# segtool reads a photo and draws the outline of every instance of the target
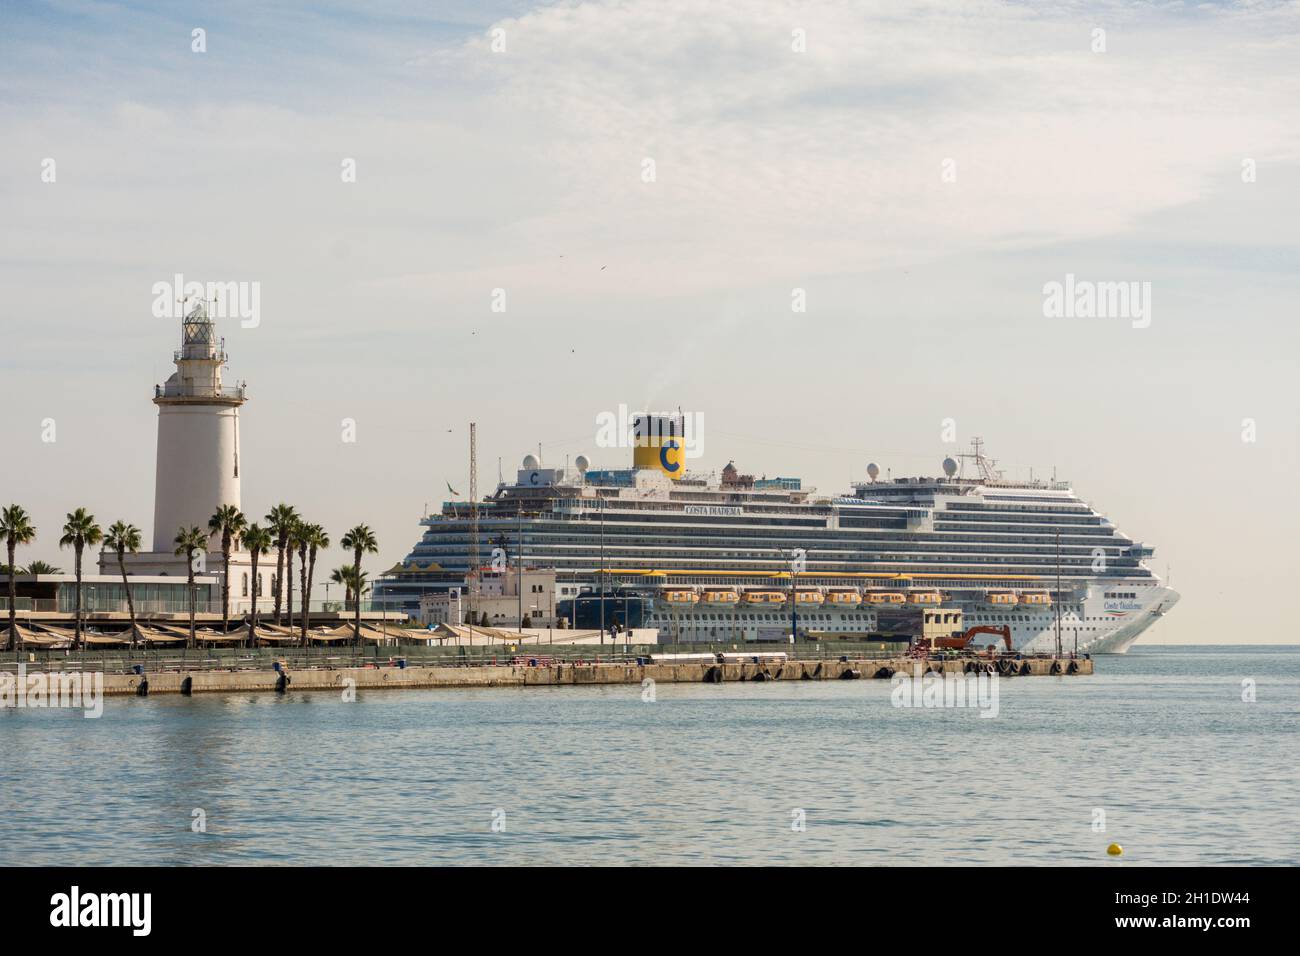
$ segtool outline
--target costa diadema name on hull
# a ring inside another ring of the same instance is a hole
[[[476,520],[467,501],[446,501],[439,514],[422,519],[424,534],[404,562],[376,582],[376,595],[416,613],[422,594],[466,585],[472,526],[478,525],[478,556],[525,567],[555,569],[560,608],[598,600],[607,610],[606,620],[659,629],[677,642],[788,640],[792,616],[797,616],[799,637],[881,635],[909,608],[960,609],[962,626],[1007,625],[1017,651],[1053,651],[1059,633],[1064,651],[1122,653],[1179,599],[1145,564],[1154,551],[1130,539],[1062,482],[1006,480],[976,445],[972,453],[944,461],[944,476],[879,480],[879,468],[868,466],[869,479],[841,497],[818,496],[795,478],[754,479],[729,464],[718,477],[686,475],[680,455],[639,452],[630,470],[592,471],[581,455],[572,467],[546,467],[529,455],[513,483],[504,482],[478,506]],[[961,476],[969,463],[975,476]]]

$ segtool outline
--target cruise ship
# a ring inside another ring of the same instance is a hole
[[[971,453],[944,460],[941,477],[881,478],[877,465],[867,466],[868,478],[840,496],[819,495],[797,478],[754,478],[729,463],[719,475],[695,476],[685,470],[681,417],[656,415],[650,438],[634,442],[632,468],[596,471],[582,455],[572,465],[545,467],[533,454],[525,457],[513,483],[504,481],[474,509],[467,501],[449,501],[422,521],[423,535],[405,560],[376,582],[375,595],[415,614],[423,593],[463,586],[475,557],[484,570],[505,560],[522,567],[554,569],[561,609],[596,601],[610,612],[601,619],[658,629],[677,642],[788,640],[793,626],[801,639],[879,637],[897,616],[918,608],[960,609],[962,626],[1006,625],[1017,651],[1055,651],[1086,653],[1122,653],[1179,599],[1147,565],[1154,549],[1132,539],[1060,481],[1006,480],[976,442]],[[477,549],[469,547],[477,525]]]

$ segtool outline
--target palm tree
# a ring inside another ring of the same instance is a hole
[[[277,625],[281,624],[282,596],[284,577],[284,561],[290,532],[298,517],[294,508],[286,504],[282,503],[273,507],[265,517],[268,532],[274,537],[277,550],[276,574],[274,592],[274,614]]]
[[[40,560],[34,560],[28,565],[25,573],[33,575],[56,575],[61,573],[60,569],[45,562]],[[20,569],[19,573],[23,573]]]
[[[74,550],[75,602],[74,648],[79,648],[83,642],[82,599],[82,579],[83,553],[86,546],[93,546],[102,542],[103,532],[99,525],[95,523],[94,517],[83,508],[79,508],[67,514],[62,537],[59,543],[61,548],[71,546]]]
[[[132,647],[136,646],[138,634],[134,609],[132,592],[125,565],[125,552],[136,554],[141,546],[142,540],[141,531],[137,527],[118,520],[111,525],[104,540],[105,548],[115,551],[127,600],[131,632],[131,641]]]
[[[293,533],[291,540],[294,547],[298,551],[300,582],[300,600],[302,607],[300,622],[301,637],[304,647],[307,643],[307,608],[309,597],[307,589],[307,555],[311,526],[301,521]]]
[[[230,557],[234,543],[247,527],[247,520],[237,506],[226,504],[218,507],[217,511],[210,518],[208,524],[210,535],[220,534],[223,563],[222,597],[223,607],[223,633],[228,632],[230,571]]]
[[[30,543],[35,538],[36,530],[24,509],[14,503],[0,511],[0,536],[4,537],[7,545],[8,565],[11,570],[14,566],[16,546]],[[9,573],[8,581],[9,650],[17,651],[18,647],[16,624],[16,583],[14,573]]]
[[[353,578],[354,569],[349,567],[348,571],[355,602],[363,599],[371,590],[368,583],[368,575],[362,570],[360,577],[360,585],[358,586]]]
[[[358,582],[362,579],[361,564],[363,553],[378,553],[378,545],[374,534],[368,526],[361,524],[349,530],[341,540],[342,548],[353,550],[354,560],[353,566],[354,578]],[[354,645],[360,645],[360,619],[361,601],[358,593],[354,606]]]
[[[351,568],[348,564],[334,569],[330,572],[329,582],[340,585],[345,588],[345,597],[344,608],[349,610],[352,597],[352,591],[350,579]]]
[[[302,537],[303,525],[303,520],[295,516],[294,523],[289,525],[289,531],[285,538],[285,621],[290,631],[294,630],[294,551],[298,550],[298,539]]]
[[[259,557],[268,553],[273,541],[271,532],[253,522],[244,530],[242,538],[243,546],[249,551],[251,558],[252,594],[251,611],[249,621],[249,647],[256,647],[257,603],[260,591],[258,571]]]
[[[319,524],[309,524],[305,530],[305,536],[308,548],[307,561],[307,570],[303,594],[303,633],[305,642],[309,623],[310,603],[310,596],[313,588],[314,570],[317,558],[318,549],[328,549],[331,543],[326,531]]]
[[[365,572],[360,573],[362,585],[359,590],[356,585],[355,570],[352,565],[343,565],[331,572],[330,581],[343,586],[345,590],[345,609],[351,610],[353,599],[358,590],[365,592],[367,576]]]
[[[195,605],[194,558],[197,553],[206,551],[209,536],[196,526],[187,527],[181,526],[174,539],[176,555],[185,555],[187,566],[187,581],[189,620],[189,637],[187,646],[193,648],[196,642],[195,627]]]

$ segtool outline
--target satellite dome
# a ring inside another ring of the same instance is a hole
[[[946,475],[951,478],[957,473],[958,465],[956,461],[951,456],[944,459],[942,467]]]
[[[530,454],[525,456],[522,463],[522,468],[525,470],[534,470],[538,468],[538,459]]]
[[[585,473],[589,469],[590,463],[589,459],[584,455],[578,455],[574,463],[579,473]]]
[[[874,462],[867,465],[867,474],[872,481],[875,481],[879,474],[879,466]]]

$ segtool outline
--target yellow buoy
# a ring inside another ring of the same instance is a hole
[[[1107,849],[1107,853],[1112,856],[1117,856],[1122,855],[1123,849],[1118,843],[1111,843]]]

